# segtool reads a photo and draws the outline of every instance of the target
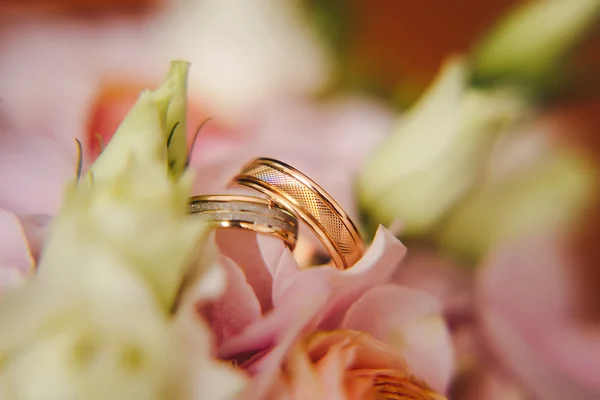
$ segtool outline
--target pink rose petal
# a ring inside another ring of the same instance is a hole
[[[486,266],[481,272],[478,291],[481,317],[487,337],[501,362],[540,398],[549,400],[571,398],[580,400],[600,398],[600,348],[600,329],[588,329],[575,319],[574,299],[576,286],[569,274],[569,261],[562,242],[556,238],[542,237],[524,241],[505,248],[490,258]]]
[[[445,392],[453,371],[453,353],[450,335],[441,315],[442,308],[440,303],[430,295],[420,290],[392,285],[382,285],[368,291],[349,308],[341,328],[363,331],[369,333],[378,339],[393,346],[400,351],[413,371],[435,389],[440,392]]]
[[[350,305],[371,288],[388,282],[391,276],[400,263],[406,252],[405,246],[382,226],[380,226],[370,247],[362,258],[352,267],[343,271],[330,267],[322,267],[303,270],[301,274],[297,275],[291,285],[304,286],[309,286],[317,282],[327,282],[330,286],[329,300],[327,305],[327,309],[323,311],[323,317],[319,324],[319,329],[330,330],[339,327],[345,313]],[[280,298],[273,297],[276,304],[281,301],[287,301],[284,295]],[[280,283],[274,280],[275,287]]]
[[[303,291],[289,291],[290,301],[284,307],[280,308],[281,312],[274,312],[265,316],[265,323],[252,325],[238,340],[229,342],[228,347],[222,346],[221,351],[226,354],[230,353],[238,346],[254,342],[261,344],[266,348],[276,343],[274,347],[259,361],[253,364],[248,370],[257,375],[252,384],[247,390],[248,399],[260,399],[267,398],[267,394],[270,393],[276,383],[280,368],[293,345],[306,330],[306,326],[310,325],[315,316],[316,312],[324,306],[327,300],[325,286],[318,284]],[[287,328],[284,330],[272,328],[279,328],[283,325]]]
[[[292,286],[286,293],[287,301],[280,306],[276,307],[270,312],[264,315],[262,319],[258,320],[239,335],[231,338],[223,343],[218,350],[218,355],[226,359],[236,354],[252,352],[266,349],[281,343],[282,338],[288,338],[290,334],[295,337],[309,325],[322,311],[327,303],[329,290],[326,282],[316,282],[311,286],[307,287],[299,286]],[[290,333],[293,329],[298,330],[296,334]],[[298,321],[302,321],[302,325],[297,327]]]
[[[224,343],[218,351],[224,357],[232,356],[236,353],[260,350],[276,344],[276,339],[289,328],[290,321],[300,306],[302,313],[311,315],[305,320],[311,324],[305,328],[335,329],[341,321],[349,306],[367,290],[387,281],[405,254],[405,247],[384,228],[380,227],[370,248],[359,262],[349,270],[341,271],[331,266],[314,268],[301,270],[297,269],[295,275],[289,271],[279,272],[293,267],[289,252],[285,249],[281,254],[280,263],[274,272],[273,291],[273,311],[252,325],[237,337],[232,338]]]
[[[272,308],[272,284],[273,280],[268,265],[272,258],[276,259],[283,250],[284,246],[281,241],[275,238],[255,234],[254,232],[234,229],[225,229],[216,231],[216,239],[222,253],[233,260],[241,269],[245,275],[245,278],[254,291],[256,296],[260,302],[263,313]],[[267,245],[273,245],[272,251],[269,251],[270,259],[263,257],[264,253],[259,246],[259,239]]]
[[[52,222],[52,216],[40,214],[38,215],[18,215],[19,218],[28,241],[31,253],[35,260],[39,260],[45,240]]]
[[[280,275],[281,273],[288,274],[294,274],[299,272],[298,266],[292,254],[282,241],[274,238],[263,235],[258,235],[257,239],[262,257],[269,272],[274,280],[276,275],[280,279],[286,279]]]
[[[221,264],[226,274],[226,288],[219,300],[201,306],[202,314],[210,325],[215,335],[215,339],[217,345],[240,332],[261,316],[261,312],[260,305],[253,290],[248,283],[244,274],[235,262],[225,257],[222,257]]]
[[[18,218],[13,214],[7,211],[0,209],[0,292],[8,288],[16,285],[24,281],[25,277],[33,272],[34,264],[22,226]]]

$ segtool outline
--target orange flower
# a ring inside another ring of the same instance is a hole
[[[281,368],[275,390],[270,394],[270,398],[311,399],[340,399],[349,400],[360,399],[379,400],[388,399],[441,400],[447,398],[436,393],[420,378],[413,375],[400,353],[367,333],[349,330],[317,332],[296,344]]]

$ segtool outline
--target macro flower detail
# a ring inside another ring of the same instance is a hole
[[[421,379],[411,373],[400,352],[362,332],[349,330],[339,330],[327,332],[317,332],[297,343],[290,353],[278,378],[279,387],[284,391],[289,391],[290,398],[299,399],[346,399],[350,400],[369,399],[380,399],[442,400],[446,398],[436,393]],[[281,392],[278,397],[273,398],[283,397]]]
[[[600,258],[599,142],[598,53],[600,0],[454,1],[410,6],[408,1],[369,2],[246,0],[128,0],[132,8],[108,6],[101,0],[53,0],[20,5],[0,0],[0,12],[7,22],[0,31],[0,389],[0,400],[243,400],[594,400],[600,398]]]
[[[367,253],[352,268],[342,271],[329,266],[300,269],[289,251],[279,240],[230,231],[217,232],[216,239],[227,276],[227,288],[222,296],[197,308],[199,314],[204,317],[215,333],[218,354],[221,358],[234,361],[253,377],[245,393],[245,399],[300,398],[311,393],[312,398],[330,398],[353,399],[359,391],[375,388],[379,369],[394,376],[392,385],[417,385],[425,393],[444,393],[453,369],[453,354],[447,328],[440,316],[441,308],[437,301],[421,291],[387,283],[404,255],[405,247],[384,228],[380,228]],[[323,342],[319,353],[313,361],[317,364],[324,354],[331,350],[329,359],[335,371],[315,366],[316,371],[305,373],[305,367],[297,374],[286,366],[290,363],[304,365],[309,351],[303,343],[320,332],[326,337],[338,338],[338,332],[354,332],[340,341],[348,345],[339,344],[337,339]],[[356,378],[356,382],[370,381],[356,393],[354,385],[355,372],[371,365],[374,371],[364,371],[366,378]],[[359,354],[374,352],[372,364],[362,364]],[[192,303],[194,297],[187,294],[184,301]],[[332,388],[336,388],[337,397],[330,397]],[[382,353],[388,361],[379,363]]]

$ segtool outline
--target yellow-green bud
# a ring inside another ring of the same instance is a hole
[[[183,173],[187,159],[187,139],[186,135],[187,103],[187,78],[189,63],[182,61],[172,62],[171,68],[162,85],[154,92],[146,91],[142,92],[137,102],[122,122],[103,152],[93,164],[88,179],[98,181],[110,177],[123,171],[132,156],[142,163],[157,162],[163,164],[165,169],[169,169],[174,177],[179,177]]]

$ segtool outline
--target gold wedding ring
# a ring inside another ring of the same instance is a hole
[[[282,162],[267,158],[259,158],[247,164],[233,180],[233,182],[255,189],[274,201],[294,211],[315,233],[331,256],[333,262],[340,269],[348,269],[362,257],[364,249],[363,241],[356,227],[344,210],[318,185],[304,174],[292,167]]]
[[[268,199],[249,196],[233,195],[204,195],[191,197],[189,203],[189,213],[194,214],[215,228],[239,228],[251,230],[257,233],[273,235],[280,238],[290,250],[294,250],[298,234],[298,225],[296,216],[287,209]]]

